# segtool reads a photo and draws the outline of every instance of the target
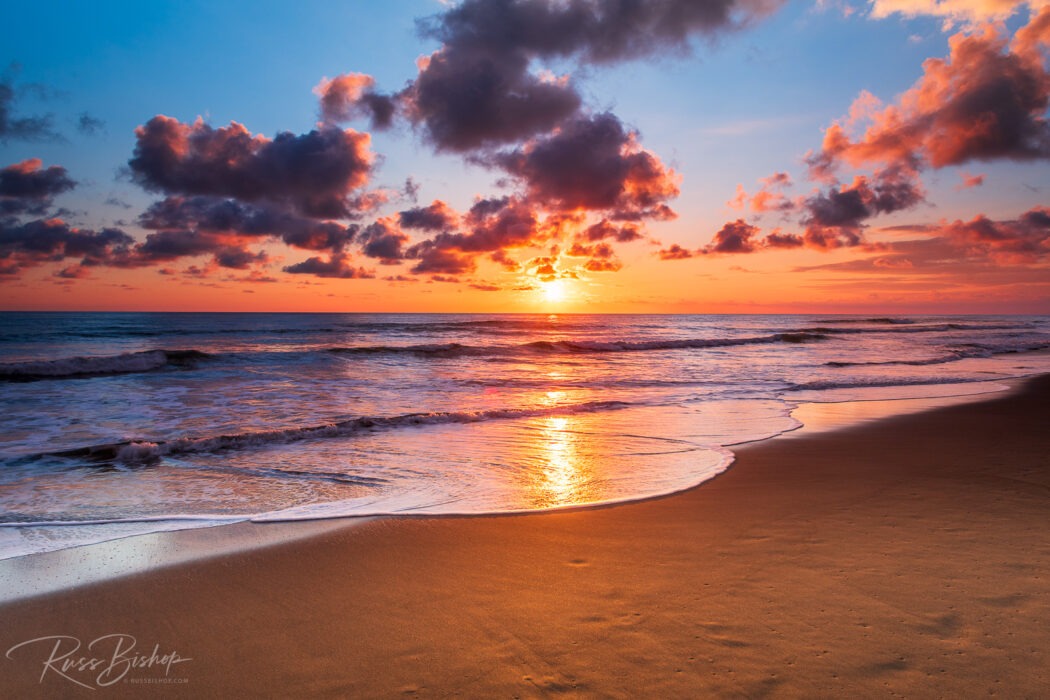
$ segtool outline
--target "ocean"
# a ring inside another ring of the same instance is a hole
[[[730,466],[733,446],[770,438],[801,426],[791,412],[803,402],[849,402],[982,393],[1002,389],[1002,380],[1050,371],[1050,318],[1007,316],[867,316],[399,314],[1,313],[0,323],[0,559],[153,532],[243,521],[278,521],[375,515],[515,512],[630,500],[683,490],[711,478]]]

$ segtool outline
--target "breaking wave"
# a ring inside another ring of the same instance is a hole
[[[827,339],[823,334],[802,331],[772,334],[767,336],[737,338],[714,338],[672,339],[648,341],[581,341],[577,340],[535,341],[518,345],[503,345],[477,346],[455,343],[410,345],[406,346],[366,346],[329,348],[328,352],[349,355],[396,354],[410,354],[443,357],[469,357],[538,354],[573,354],[652,351],[686,349],[698,349],[760,344],[813,342]]]
[[[471,423],[493,420],[552,416],[614,410],[629,407],[629,403],[618,401],[597,401],[563,406],[528,409],[511,409],[465,412],[438,412],[406,414],[394,416],[366,416],[322,425],[195,438],[191,437],[162,441],[135,440],[76,448],[30,456],[21,460],[35,460],[44,457],[57,457],[79,459],[100,463],[140,464],[155,461],[165,456],[198,453],[215,453],[236,450],[263,448],[272,445],[327,438],[341,438],[372,431],[438,424]]]
[[[213,356],[197,350],[162,350],[158,349],[107,356],[76,357],[46,361],[37,361],[0,364],[0,381],[27,381],[86,377],[146,372],[171,367],[193,367],[199,361]]]

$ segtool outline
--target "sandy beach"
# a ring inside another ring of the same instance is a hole
[[[299,541],[177,566],[5,605],[0,636],[0,696],[25,698],[90,695],[78,682],[111,695],[138,697],[153,693],[191,697],[388,697],[398,695],[488,697],[891,697],[1044,697],[1050,693],[1050,537],[1050,429],[1050,378],[1042,376],[1012,394],[835,431],[777,439],[740,448],[735,466],[709,483],[678,495],[614,507],[520,516],[382,519]],[[81,667],[63,669],[57,660],[77,642]]]

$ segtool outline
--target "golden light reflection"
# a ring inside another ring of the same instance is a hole
[[[587,435],[573,431],[574,418],[569,417],[549,417],[538,420],[537,426],[534,467],[528,475],[528,489],[533,507],[547,508],[588,503],[599,499],[593,472],[592,460],[586,457],[584,441],[591,438]]]
[[[545,392],[539,396],[539,401],[542,406],[547,407],[553,407],[564,401],[566,395],[565,391],[554,390]]]

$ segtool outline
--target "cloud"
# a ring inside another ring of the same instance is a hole
[[[144,228],[154,230],[197,230],[210,233],[221,233],[250,238],[274,237],[288,245],[302,249],[320,251],[340,251],[353,240],[359,228],[356,224],[347,225],[304,217],[275,206],[246,204],[235,200],[209,196],[181,197],[175,196],[154,202],[139,218],[139,224]]]
[[[296,248],[330,253],[327,261],[317,256],[285,269],[293,273],[342,278],[369,277],[372,273],[350,266],[344,249],[359,235],[361,226],[330,220],[355,217],[386,200],[383,192],[355,193],[367,183],[372,165],[368,135],[327,126],[300,136],[281,132],[272,140],[251,134],[237,122],[215,130],[200,120],[190,126],[160,115],[137,130],[137,146],[129,165],[136,181],[147,189],[169,193],[165,198],[153,203],[139,218],[139,225],[152,231],[124,263],[139,265],[210,254],[215,266],[242,270],[269,260],[265,251],[252,250],[247,246],[274,240]]]
[[[295,274],[307,274],[325,278],[356,279],[370,279],[375,277],[374,272],[358,267],[354,267],[351,263],[349,257],[343,254],[336,254],[327,260],[317,257],[311,257],[299,263],[282,268],[286,273]]]
[[[168,262],[184,257],[193,257],[214,252],[227,246],[223,240],[211,234],[193,230],[175,230],[173,231],[162,231],[148,234],[143,242],[135,248],[133,259],[134,263],[143,265],[158,262]]]
[[[300,135],[282,132],[273,139],[251,134],[244,126],[232,121],[228,127],[213,128],[199,119],[191,125],[160,115],[136,129],[136,146],[129,165],[134,180],[147,190],[178,195],[205,195],[286,206],[303,215],[312,217],[345,218],[355,215],[348,199],[350,193],[366,185],[372,169],[373,157],[369,150],[370,136],[355,131],[326,127]]]
[[[86,278],[90,276],[90,271],[87,267],[74,265],[72,266],[68,266],[53,273],[53,276],[57,278],[69,280]]]
[[[727,203],[731,208],[740,209],[747,207],[755,213],[778,212],[790,212],[796,208],[796,204],[783,194],[783,190],[793,185],[789,175],[784,172],[778,172],[760,180],[761,187],[755,194],[749,196],[742,185],[738,185],[735,197]]]
[[[250,268],[252,265],[264,263],[268,260],[268,255],[263,251],[254,252],[242,247],[234,246],[227,246],[215,252],[214,257],[215,262],[221,267],[225,268],[242,270]]]
[[[399,220],[402,227],[412,229],[434,232],[447,231],[456,228],[459,218],[455,211],[443,201],[436,200],[426,207],[417,207],[399,212]]]
[[[59,219],[38,219],[24,223],[8,222],[0,223],[0,264],[7,274],[15,274],[24,269],[47,263],[58,262],[68,258],[81,258],[81,264],[87,266],[110,263],[128,256],[135,241],[131,236],[117,229],[103,229],[98,231],[76,228]]]
[[[912,17],[926,15],[945,18],[949,23],[960,22],[973,22],[985,20],[1004,20],[1021,8],[1029,4],[1028,0],[873,0],[871,14],[872,18],[881,19],[896,14]]]
[[[66,169],[60,166],[53,166],[43,169],[41,159],[30,159],[10,165],[0,170],[0,214],[5,216],[27,214],[42,215],[51,207],[53,198],[58,195],[74,188],[76,183],[68,177]]]
[[[754,239],[759,232],[758,228],[747,223],[742,218],[735,221],[727,223],[716,233],[712,243],[702,249],[703,253],[750,253],[756,250],[757,244]]]
[[[82,112],[78,117],[76,124],[79,132],[86,135],[94,135],[104,130],[105,122],[92,116],[86,112]]]
[[[621,243],[626,243],[641,239],[643,236],[638,227],[632,224],[621,225],[617,226],[611,223],[606,219],[602,220],[588,227],[581,235],[582,239],[593,242],[608,239],[612,239]]]
[[[785,233],[778,228],[763,236],[759,228],[741,218],[726,224],[715,234],[712,242],[697,252],[705,254],[745,254],[765,250],[807,247],[824,251],[865,244],[864,231],[872,217],[912,208],[924,201],[925,194],[915,172],[898,165],[877,170],[873,176],[859,175],[849,184],[832,186],[791,204],[785,211],[797,211],[803,234]],[[684,259],[693,256],[678,246],[657,253],[662,260]],[[786,186],[791,182],[786,174],[778,173],[762,180],[763,188]]]
[[[524,53],[510,51],[479,51],[446,46],[423,61],[418,77],[398,98],[407,117],[421,127],[426,137],[438,151],[464,152],[513,142],[548,131],[581,108],[582,100],[571,84],[545,81],[529,72],[529,59]]]
[[[694,253],[676,243],[668,247],[667,249],[660,249],[657,254],[661,260],[679,260],[694,258]]]
[[[442,41],[441,48],[419,62],[418,77],[396,97],[404,113],[439,151],[465,152],[513,143],[547,133],[579,112],[583,102],[571,79],[530,70],[536,59],[574,59],[586,64],[607,64],[667,52],[685,53],[692,35],[714,36],[723,31],[737,29],[772,12],[781,3],[776,0],[723,0],[699,3],[692,0],[650,0],[646,2],[517,0],[466,0],[443,13],[419,22],[422,35]]]
[[[321,117],[327,123],[339,123],[362,117],[370,118],[373,128],[381,129],[389,127],[393,120],[396,104],[393,98],[374,92],[375,80],[371,76],[357,73],[347,73],[331,79],[325,78],[314,88],[314,93],[319,96]]]
[[[910,208],[923,201],[925,195],[913,172],[899,167],[891,167],[877,172],[873,179],[862,175],[857,176],[851,184],[831,188],[805,200],[803,207],[804,214],[802,222],[806,227],[805,242],[813,247],[825,249],[857,245],[862,241],[861,230],[866,220],[878,214],[889,213]]]
[[[801,247],[805,244],[805,240],[797,234],[783,233],[778,229],[774,230],[763,238],[762,243],[764,247],[774,249],[788,249]]]
[[[13,141],[59,141],[63,140],[61,135],[53,130],[53,121],[51,115],[15,116],[13,109],[16,95],[13,85],[7,79],[0,79],[0,143],[7,143]]]
[[[808,157],[813,177],[824,179],[831,177],[835,168],[843,162],[855,167],[880,163],[915,169],[926,167],[940,168],[972,162],[1007,159],[1023,161],[1050,158],[1050,124],[1045,116],[1050,102],[1050,79],[1045,66],[1044,50],[1050,40],[1050,6],[1046,6],[1009,42],[995,25],[984,25],[976,31],[963,31],[949,38],[950,54],[947,59],[927,59],[922,77],[893,104],[870,114],[870,125],[859,138],[852,139],[838,122],[827,129],[821,151]]]
[[[364,228],[359,238],[362,245],[362,252],[368,257],[381,259],[384,263],[397,264],[404,256],[403,248],[410,238],[402,231],[391,218],[383,218]]]
[[[961,183],[954,188],[958,191],[983,186],[985,179],[985,175],[981,174],[974,175],[969,173],[960,173]]]
[[[636,133],[627,130],[615,115],[607,113],[577,117],[564,125],[557,133],[529,142],[522,148],[499,153],[490,162],[501,167],[524,184],[530,202],[548,209],[607,211],[615,218],[633,219],[646,216],[679,194],[676,174],[662,164],[656,156],[638,146]]]
[[[1036,263],[1050,259],[1050,208],[1036,207],[1021,215],[1018,219],[1010,221],[992,221],[981,214],[968,222],[956,221],[942,228],[940,237],[965,250],[968,258],[985,257],[1006,264]]]
[[[552,2],[545,0],[492,1],[488,0],[466,0],[444,13],[420,22],[422,33],[440,40],[447,46],[480,51],[523,51],[535,57],[578,57],[589,63],[610,63],[662,53],[687,50],[692,35],[714,36],[727,30],[737,29],[769,14],[782,3],[761,0],[698,2],[694,0],[649,0],[642,2],[571,0]]]
[[[862,249],[875,256],[837,263],[801,268],[797,271],[831,271],[851,273],[938,275],[964,276],[970,284],[976,282],[978,277],[995,278],[996,284],[1019,283],[1026,279],[1045,283],[1050,255],[1050,208],[1036,207],[1011,220],[994,221],[981,214],[969,221],[942,222],[937,225],[903,227],[921,234],[921,238],[868,245]]]
[[[540,224],[537,214],[526,201],[507,197],[496,199],[479,199],[464,216],[462,223],[466,232],[442,232],[430,239],[416,244],[406,251],[406,257],[421,260],[412,270],[417,273],[459,274],[472,272],[476,268],[475,258],[484,255],[495,254],[504,249],[527,247],[541,243],[549,237],[546,229]]]

